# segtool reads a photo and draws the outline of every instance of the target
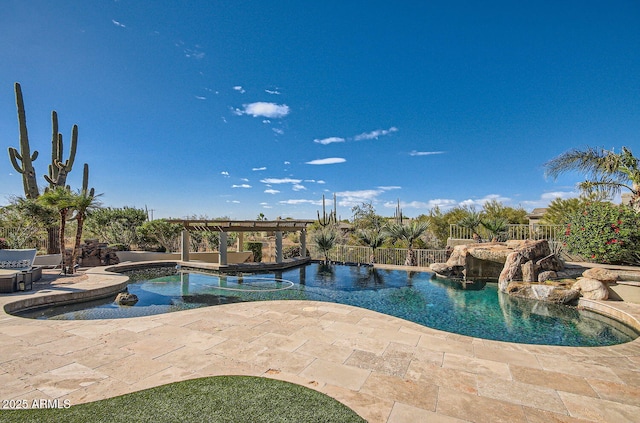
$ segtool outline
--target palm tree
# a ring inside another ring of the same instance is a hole
[[[414,243],[428,228],[428,222],[414,220],[407,224],[395,223],[389,224],[385,229],[386,234],[392,238],[397,240],[400,239],[406,242],[408,247],[407,254],[405,261],[405,266],[417,266],[417,262],[413,248]]]
[[[386,238],[385,233],[380,230],[376,229],[362,229],[357,231],[356,235],[361,242],[372,249],[372,252],[370,262],[371,264],[375,263],[375,253],[376,249],[380,247],[384,242]]]
[[[318,249],[322,251],[325,259],[325,263],[329,263],[329,252],[334,246],[337,240],[337,233],[333,230],[327,229],[323,229],[316,232],[313,237],[313,241]]]
[[[479,213],[474,210],[470,210],[466,216],[461,219],[458,223],[458,225],[470,230],[472,233],[473,239],[478,242],[482,242],[482,239],[478,233],[478,227],[481,225],[482,221]]]
[[[73,249],[70,269],[70,273],[74,273],[80,247],[85,218],[94,211],[100,208],[101,204],[96,198],[102,194],[95,195],[93,187],[89,192],[85,188],[78,191],[78,193],[73,195],[73,208],[75,213],[71,219],[77,221],[77,226],[74,246]]]
[[[622,152],[616,153],[612,150],[589,148],[582,150],[572,149],[545,163],[545,175],[557,178],[560,174],[572,171],[578,171],[586,174],[587,179],[577,186],[586,193],[599,193],[611,196],[620,193],[623,189],[627,189],[633,194],[629,204],[636,209],[640,209],[640,160],[633,155],[630,149],[622,146]]]
[[[67,187],[56,187],[51,189],[47,189],[43,194],[38,197],[38,202],[44,205],[52,207],[58,211],[60,224],[59,231],[60,254],[62,255],[63,267],[63,271],[73,268],[73,263],[65,265],[65,250],[66,250],[64,234],[68,214],[70,210],[74,205],[74,196]]]
[[[506,232],[507,226],[507,220],[503,218],[495,218],[493,219],[487,219],[480,222],[483,227],[489,232],[492,237],[493,242],[504,240],[502,239]]]

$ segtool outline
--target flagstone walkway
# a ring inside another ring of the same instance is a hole
[[[591,348],[537,346],[491,341],[443,332],[364,309],[344,305],[304,301],[277,301],[232,304],[131,319],[76,321],[28,320],[0,312],[0,406],[8,406],[9,400],[66,399],[76,405],[181,380],[216,375],[254,375],[286,380],[315,389],[339,400],[371,422],[627,422],[637,422],[640,415],[640,340],[618,346]],[[88,270],[87,275],[74,283],[55,285],[46,292],[23,293],[0,296],[0,306],[22,299],[121,283],[122,278]],[[625,314],[640,318],[640,304],[608,302]]]

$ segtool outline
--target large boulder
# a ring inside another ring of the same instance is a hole
[[[589,268],[582,273],[582,276],[586,278],[599,280],[604,283],[611,284],[616,283],[618,279],[618,275],[610,270],[599,268]]]
[[[115,303],[119,305],[130,306],[131,306],[135,305],[138,301],[138,297],[134,294],[132,294],[128,292],[121,292],[116,296]]]
[[[608,286],[604,283],[596,279],[586,278],[583,277],[578,279],[572,287],[572,289],[578,291],[582,297],[586,299],[597,300],[605,300],[609,298],[609,293]]]
[[[559,304],[569,304],[573,302],[580,296],[579,292],[562,283],[554,284],[536,284],[521,282],[511,282],[507,284],[505,292],[511,296],[531,299]]]

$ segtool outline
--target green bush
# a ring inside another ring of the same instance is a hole
[[[261,262],[262,260],[262,243],[260,242],[246,242],[244,246],[244,249],[253,252],[254,262]]]
[[[564,236],[564,241],[569,252],[583,256],[587,260],[600,263],[617,264],[636,264],[640,262],[640,214],[629,207],[624,205],[616,205],[605,202],[592,202],[586,204],[579,210],[569,215],[569,219]]]
[[[283,249],[283,258],[286,259],[298,257],[302,256],[301,255],[301,247],[299,246],[290,246]],[[307,248],[306,253],[306,257],[310,256],[309,250]]]

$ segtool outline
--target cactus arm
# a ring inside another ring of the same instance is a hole
[[[22,161],[22,158],[18,152],[14,147],[9,147],[8,150],[11,162],[14,168],[18,173],[23,174],[24,170],[19,166],[18,161]]]
[[[78,136],[78,126],[73,124],[72,131],[72,136],[71,140],[70,153],[69,157],[65,163],[65,167],[68,173],[71,171],[75,160],[77,144]]]

